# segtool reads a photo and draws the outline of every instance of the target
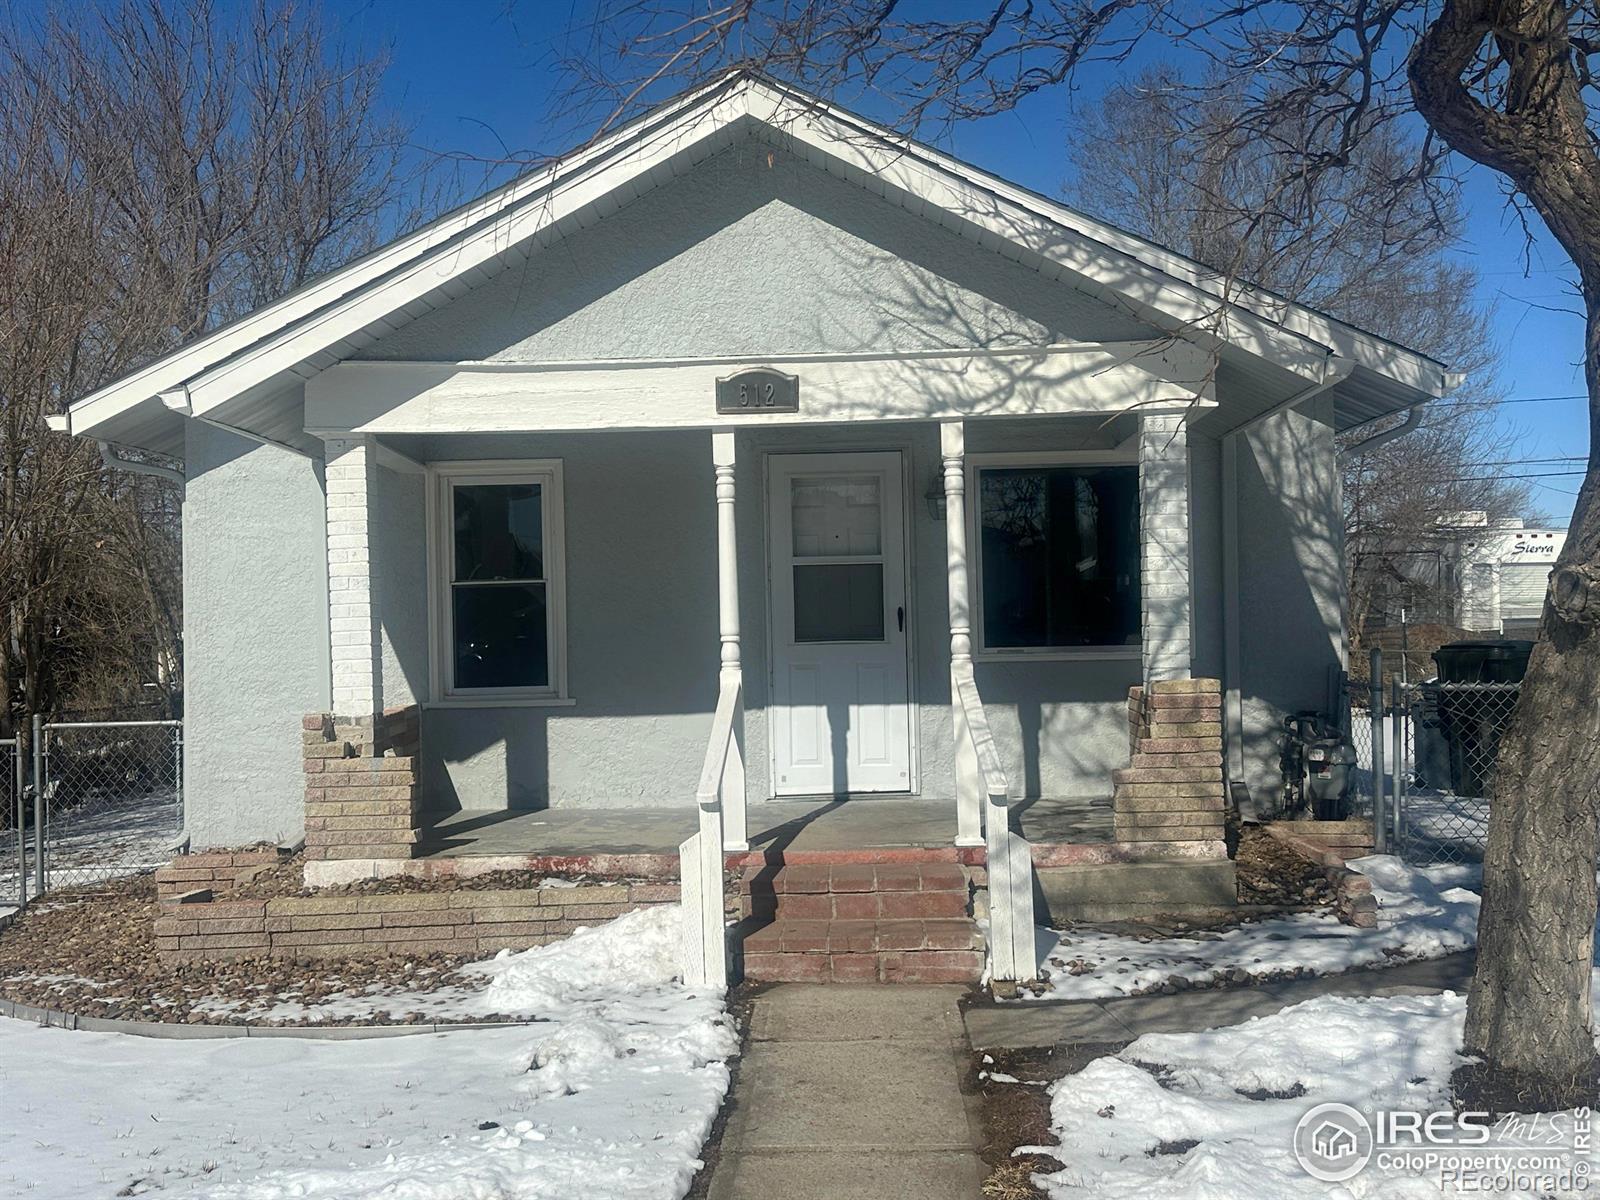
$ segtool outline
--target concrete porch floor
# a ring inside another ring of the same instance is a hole
[[[462,810],[422,830],[418,858],[593,855],[676,855],[678,844],[695,831],[698,823],[694,809],[626,809]],[[751,853],[895,850],[944,850],[952,848],[956,826],[953,803],[939,800],[866,798],[841,801],[813,800],[769,802],[750,805],[748,817]],[[1113,840],[1110,799],[1044,799],[1016,802],[1022,832],[1034,845],[1104,843]]]

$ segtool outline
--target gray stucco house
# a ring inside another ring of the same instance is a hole
[[[1115,847],[1090,862],[1217,858],[1224,784],[1247,809],[1275,789],[1279,714],[1324,703],[1329,668],[1343,657],[1342,522],[1334,434],[1439,397],[1454,381],[1441,363],[1276,296],[1223,280],[1195,262],[767,79],[738,73],[695,91],[79,401],[57,425],[76,435],[171,456],[183,470],[187,831],[195,848],[305,838],[320,879],[392,869],[446,849],[600,849],[676,847],[714,766],[729,850],[781,846],[791,813],[891,803],[900,844],[982,845],[975,798],[1002,785],[1018,812],[1076,813],[1083,823],[1038,841]],[[1154,692],[1200,698],[1147,749]],[[1163,820],[1107,806],[1116,781]],[[338,798],[327,773],[355,762],[367,773]]]

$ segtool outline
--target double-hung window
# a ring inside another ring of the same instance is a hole
[[[976,464],[972,523],[977,554],[977,651],[996,657],[1027,654],[1138,653],[1141,623],[1138,467],[1130,463],[1026,460],[998,456]]]
[[[564,695],[564,631],[561,470],[559,461],[442,464],[434,469],[435,669],[443,701],[558,698]]]

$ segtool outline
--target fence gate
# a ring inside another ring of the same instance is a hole
[[[1481,862],[1486,847],[1490,809],[1495,796],[1495,772],[1500,739],[1509,724],[1520,692],[1520,683],[1453,683],[1427,682],[1406,688],[1403,714],[1409,730],[1408,749],[1392,820],[1398,834],[1397,852],[1416,863]]]
[[[1520,683],[1382,682],[1382,657],[1374,651],[1368,679],[1345,681],[1346,726],[1358,755],[1353,790],[1356,812],[1372,813],[1378,849],[1421,864],[1481,862],[1485,848],[1499,742],[1508,725],[1520,691]]]
[[[36,722],[37,757],[33,765],[38,802],[26,816],[33,828],[28,830],[28,888],[33,895],[60,887],[93,884],[138,873],[165,864],[184,826],[182,787],[182,729],[180,721]]]
[[[0,915],[21,904],[26,900],[26,821],[24,809],[25,791],[19,739],[0,739]]]

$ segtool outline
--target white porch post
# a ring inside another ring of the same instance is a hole
[[[719,691],[738,686],[740,697],[734,713],[734,738],[725,771],[723,793],[723,838],[726,850],[748,851],[746,782],[744,760],[744,710],[742,690],[736,513],[735,454],[735,431],[719,430],[711,433],[717,513],[719,596]]]
[[[954,774],[957,814],[956,846],[983,846],[982,813],[985,800],[976,751],[955,681],[960,673],[972,670],[967,536],[965,499],[964,421],[949,421],[940,424],[940,441],[946,512],[948,600],[950,636],[951,707],[955,743]]]
[[[326,513],[332,706],[334,716],[371,719],[382,711],[379,633],[372,595],[369,505],[375,461],[375,439],[368,435],[326,441]]]
[[[1143,671],[1145,681],[1188,678],[1192,668],[1192,610],[1189,496],[1189,461],[1184,413],[1146,414],[1139,417],[1139,462]]]

